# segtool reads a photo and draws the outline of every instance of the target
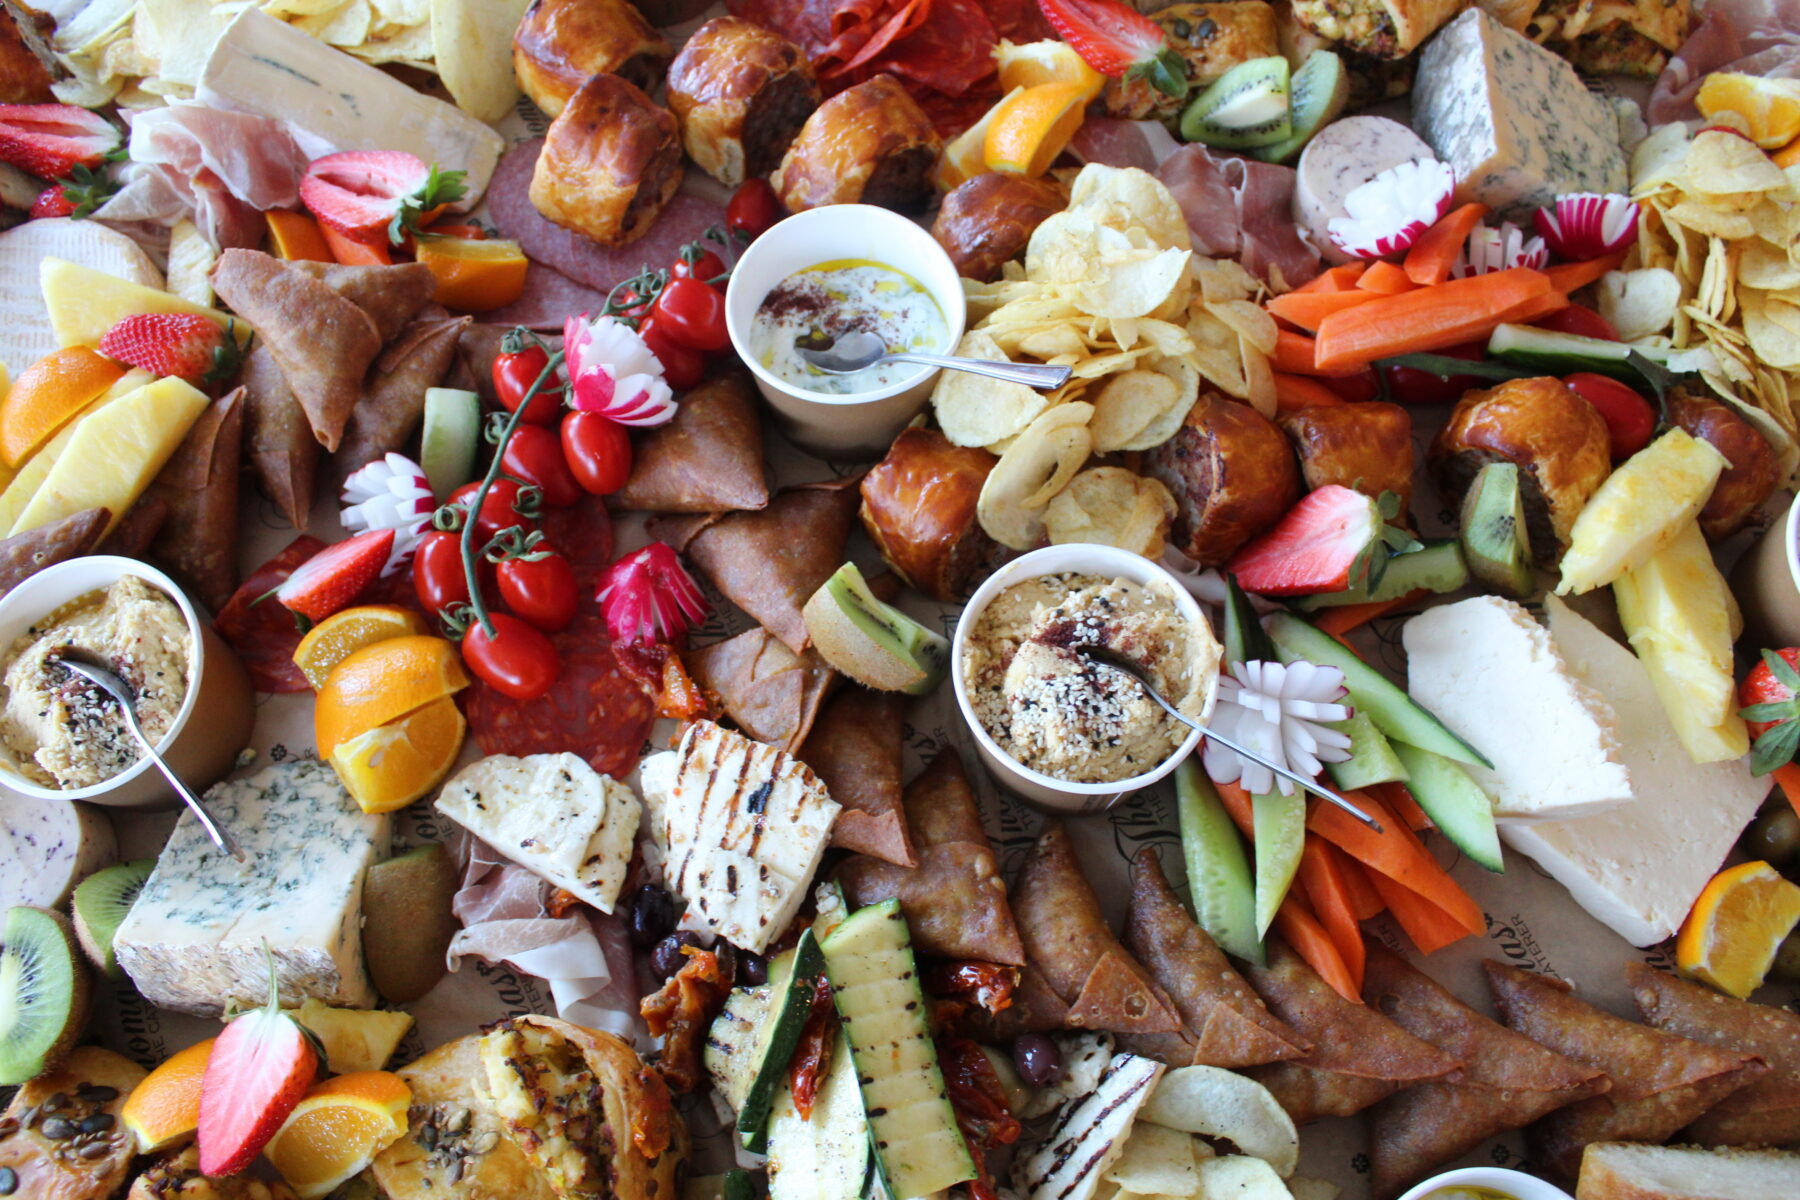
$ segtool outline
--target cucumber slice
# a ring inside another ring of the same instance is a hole
[[[1225,634],[1224,640],[1225,660],[1228,665],[1252,661],[1273,661],[1275,652],[1246,593],[1241,588],[1233,575],[1225,573],[1227,593],[1224,616]]]
[[[1452,538],[1427,542],[1421,548],[1389,556],[1378,581],[1373,588],[1367,586],[1365,577],[1343,591],[1317,594],[1303,598],[1294,606],[1304,611],[1351,604],[1394,600],[1420,589],[1441,593],[1458,590],[1469,582],[1470,571],[1459,543]]]
[[[433,387],[426,389],[421,440],[420,463],[438,501],[445,502],[451,492],[474,478],[476,457],[480,442],[481,420],[479,396],[474,392],[460,389]]]
[[[771,1113],[767,1170],[769,1200],[859,1200],[869,1169],[870,1147],[855,1061],[841,1033],[809,1116],[802,1117],[795,1106],[791,1089],[784,1080]]]
[[[817,980],[825,966],[817,938],[810,928],[804,932],[793,950],[777,956],[770,963],[767,987],[771,998],[759,1051],[753,1055],[754,1077],[738,1110],[737,1130],[741,1144],[752,1152],[763,1153],[767,1143],[767,1119],[779,1087],[787,1076],[787,1069],[809,1015]]]
[[[1255,920],[1259,937],[1265,935],[1290,887],[1298,867],[1304,843],[1307,796],[1296,788],[1295,794],[1287,797],[1278,791],[1253,795],[1255,875]]]
[[[1445,836],[1471,859],[1493,873],[1505,872],[1491,799],[1458,763],[1418,747],[1397,743],[1392,747],[1408,771],[1410,794]]]
[[[1652,346],[1639,346],[1515,324],[1500,324],[1491,336],[1486,350],[1492,358],[1557,376],[1583,371],[1604,374],[1641,389],[1651,382],[1627,359],[1634,352],[1678,376],[1716,367],[1714,358],[1705,348],[1682,350]]]
[[[1432,751],[1468,765],[1493,766],[1482,755],[1404,691],[1342,644],[1292,613],[1274,613],[1264,625],[1283,663],[1299,660],[1340,667],[1354,708],[1366,712],[1377,728],[1389,738]]]
[[[740,1168],[732,1168],[725,1173],[721,1182],[721,1200],[753,1200],[755,1194],[750,1172]]]
[[[897,901],[892,899],[854,911],[821,945],[836,1004],[854,1059],[877,1165],[894,1200],[911,1200],[977,1177],[977,1169],[948,1098],[933,1043],[907,924]]]
[[[1390,742],[1362,710],[1356,709],[1348,720],[1329,724],[1351,738],[1351,757],[1345,761],[1325,764],[1333,780],[1340,790],[1354,790],[1375,784],[1407,780],[1407,771]]]
[[[1226,952],[1260,965],[1266,962],[1264,946],[1257,930],[1254,887],[1249,863],[1239,833],[1194,756],[1180,763],[1175,773],[1180,834],[1187,872],[1191,899],[1197,922]]]
[[[715,1088],[735,1112],[742,1109],[757,1073],[759,1031],[764,1028],[771,1005],[771,995],[768,985],[754,988],[734,988],[728,995],[724,1006],[709,1028],[703,1051],[703,1062]]]

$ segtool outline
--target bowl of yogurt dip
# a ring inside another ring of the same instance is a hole
[[[129,558],[99,555],[72,559],[33,575],[0,598],[0,787],[40,800],[82,800],[113,807],[174,807],[180,801],[132,737],[114,703],[54,663],[59,650],[74,645],[104,660],[137,694],[136,712],[147,736],[186,784],[198,792],[226,775],[249,740],[256,699],[242,665],[174,580],[152,566]]]
[[[1518,1171],[1495,1167],[1469,1167],[1450,1171],[1426,1180],[1404,1193],[1399,1200],[1571,1200],[1567,1192],[1540,1178]]]
[[[892,363],[841,377],[821,373],[798,354],[794,342],[813,334],[834,337],[850,332],[874,332],[893,351],[951,353],[963,334],[966,314],[961,281],[949,257],[924,228],[897,213],[870,205],[833,205],[801,212],[774,225],[742,253],[725,292],[727,327],[736,353],[747,365],[786,434],[801,447],[826,457],[879,456],[928,399],[938,374],[936,367]]]
[[[1071,647],[1102,645],[1143,666],[1164,696],[1185,714],[1203,723],[1214,706],[1222,649],[1196,600],[1161,566],[1129,551],[1095,544],[1068,544],[1034,550],[1001,566],[977,589],[958,620],[952,644],[952,678],[957,701],[985,764],[999,783],[1041,807],[1068,812],[1095,812],[1167,776],[1199,745],[1202,734],[1167,715],[1127,675],[1090,662]]]

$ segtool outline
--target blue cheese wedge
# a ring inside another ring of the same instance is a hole
[[[283,1003],[296,1006],[309,996],[338,1007],[371,1008],[378,999],[364,969],[361,933],[363,879],[369,866],[386,856],[392,834],[388,815],[363,813],[343,788],[332,768],[313,759],[279,763],[249,776],[215,785],[206,795],[209,809],[249,854],[243,864],[217,850],[191,813],[183,813],[114,941],[118,961],[143,996],[158,1007],[218,1017],[230,1003],[249,1008],[266,1002],[269,987],[265,943],[272,956]]]
[[[441,789],[436,808],[514,861],[601,910],[611,914],[627,873],[643,806],[628,786],[596,772],[587,762],[572,753],[519,756],[494,755],[462,769]]]
[[[1510,30],[1481,8],[1471,8],[1442,29],[1422,50],[1412,97],[1412,127],[1455,172],[1458,202],[1484,202],[1498,217],[1526,221],[1534,208],[1550,204],[1558,193],[1581,192],[1619,193],[1628,190],[1627,166],[1616,117],[1607,100],[1589,93],[1572,67],[1564,59]]]
[[[664,855],[665,884],[688,903],[682,926],[723,939],[758,954],[787,927],[804,898],[806,884],[816,870],[840,808],[810,769],[787,753],[706,721],[690,725],[677,750],[648,757],[639,772],[652,838]]]

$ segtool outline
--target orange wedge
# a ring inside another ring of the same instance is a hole
[[[378,1152],[407,1132],[411,1089],[400,1076],[384,1071],[363,1071],[338,1076],[315,1086],[295,1108],[264,1149],[268,1159],[302,1200],[316,1200],[368,1167]]]
[[[1060,40],[1049,39],[1026,43],[1000,42],[994,52],[1000,87],[1004,93],[1015,88],[1057,83],[1078,84],[1084,89],[1088,100],[1095,98],[1104,88],[1106,78],[1086,63],[1071,45]]]
[[[0,454],[8,466],[16,467],[125,373],[126,368],[84,346],[72,346],[57,350],[34,363],[12,384],[0,406]]]
[[[152,1071],[130,1093],[120,1111],[120,1121],[136,1140],[139,1152],[149,1154],[170,1147],[191,1137],[197,1130],[202,1079],[215,1040],[209,1038],[176,1053]]]
[[[1800,888],[1788,881],[1766,862],[1752,861],[1720,872],[1704,888],[1679,932],[1675,945],[1678,970],[1743,1000],[1761,984],[1782,941],[1800,920]]]
[[[1012,97],[1010,93],[992,107],[972,126],[946,144],[932,172],[932,181],[939,190],[947,193],[968,180],[988,171],[985,144],[988,130],[1001,106]]]
[[[404,716],[341,742],[328,757],[344,785],[365,813],[385,813],[401,808],[433,790],[457,760],[464,739],[465,722],[452,696],[443,696]]]
[[[287,260],[305,260],[331,263],[336,261],[322,233],[320,224],[309,214],[297,212],[269,211],[264,214],[270,237],[270,245],[275,256]]]
[[[501,307],[519,298],[525,286],[527,259],[516,242],[502,239],[479,240],[445,236],[418,236],[416,242],[415,259],[430,269],[436,279],[435,300],[453,311],[475,313]]]
[[[315,736],[319,754],[329,757],[341,744],[468,686],[469,680],[455,645],[435,636],[405,636],[381,640],[357,650],[337,664],[315,696]]]
[[[1708,120],[1715,120],[1723,113],[1735,113],[1742,117],[1749,137],[1764,149],[1779,149],[1800,137],[1800,80],[1768,78],[1731,72],[1717,72],[1706,77],[1695,99],[1696,106]]]
[[[1776,165],[1784,169],[1795,166],[1800,164],[1800,137],[1796,137],[1793,141],[1776,151],[1771,156]]]
[[[1045,172],[1063,150],[1083,121],[1088,97],[1082,84],[1055,83],[1027,87],[997,104],[985,136],[984,155],[987,169],[1037,178]]]
[[[392,637],[429,634],[431,630],[424,618],[411,610],[391,605],[361,605],[342,610],[326,618],[307,632],[292,657],[315,689],[322,687],[335,665],[361,648]]]

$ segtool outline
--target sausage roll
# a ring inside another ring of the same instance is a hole
[[[1142,472],[1166,484],[1178,504],[1170,543],[1203,565],[1220,565],[1250,539],[1274,524],[1300,497],[1300,479],[1292,448],[1278,427],[1247,405],[1206,387],[1173,437],[1145,454]]]
[[[1442,26],[1467,7],[1467,0],[1290,0],[1294,17],[1306,28],[1349,49],[1377,59],[1394,60],[1406,57]]]
[[[1049,216],[1066,208],[1067,200],[1059,190],[1047,182],[990,171],[967,180],[945,196],[931,232],[949,255],[961,276],[986,282],[996,277],[1002,264],[1022,254],[1035,228]]]
[[[899,434],[885,458],[865,475],[860,486],[862,524],[890,567],[917,590],[947,603],[963,600],[1002,553],[977,520],[977,500],[996,458],[984,449],[954,446],[940,431],[912,428]]]
[[[930,120],[895,77],[884,72],[829,99],[811,115],[787,151],[773,179],[774,188],[790,212],[843,203],[865,203],[900,209],[919,207],[933,191],[927,176],[943,145]]]
[[[47,41],[55,25],[52,18],[22,5],[0,2],[0,103],[24,104],[54,101],[51,84],[59,70]]]
[[[1280,54],[1274,8],[1264,0],[1226,0],[1222,2],[1177,4],[1149,14],[1185,62],[1192,95],[1217,80],[1231,68],[1251,60]],[[1157,90],[1143,78],[1109,78],[1101,99],[1106,114],[1131,119],[1174,118],[1186,101]]]
[[[775,168],[822,97],[807,55],[796,43],[749,21],[727,15],[709,21],[694,32],[668,69],[668,102],[678,119],[687,153],[700,168],[727,186],[737,186],[747,178],[765,177]]]
[[[614,74],[647,92],[653,91],[673,53],[671,46],[629,0],[533,0],[515,31],[512,61],[519,86],[546,115],[554,117],[560,114],[570,97],[591,75]]]
[[[1414,461],[1410,416],[1404,408],[1390,403],[1372,401],[1356,404],[1305,407],[1279,420],[1298,452],[1302,473],[1309,490],[1335,483],[1377,498],[1384,492],[1393,492],[1400,498],[1402,518],[1410,506]]]
[[[1693,393],[1684,387],[1675,387],[1669,393],[1666,406],[1668,420],[1694,437],[1711,443],[1728,461],[1698,519],[1703,532],[1710,541],[1720,542],[1747,525],[1784,477],[1780,458],[1770,440],[1735,409],[1710,395]]]
[[[528,191],[535,208],[546,218],[609,246],[624,245],[642,236],[679,188],[683,176],[682,151],[674,115],[656,104],[638,87],[617,75],[598,74],[583,83],[550,127]]]

